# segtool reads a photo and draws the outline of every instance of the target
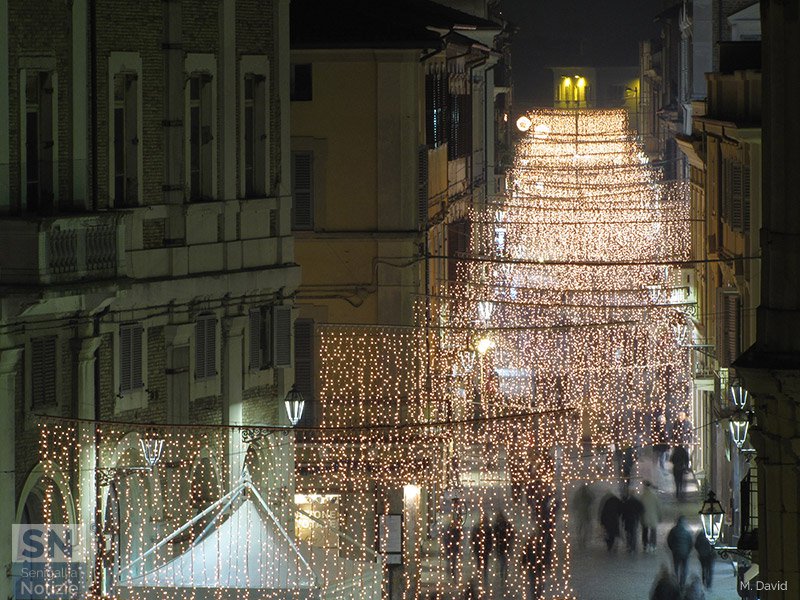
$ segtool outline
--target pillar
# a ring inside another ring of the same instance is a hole
[[[16,503],[15,458],[15,436],[17,424],[15,423],[16,405],[16,378],[22,351],[19,347],[0,351],[0,413],[6,416],[0,420],[0,570],[0,598],[12,598],[11,563],[13,559],[11,551],[12,526],[15,522]]]
[[[223,414],[224,424],[237,426],[244,424],[243,407],[243,365],[244,333],[247,320],[245,316],[225,318],[222,323],[223,335],[222,359],[224,372],[222,383],[223,407]],[[247,449],[242,440],[241,430],[237,428],[229,430],[228,450],[229,486],[234,486],[239,480]]]
[[[78,440],[80,449],[78,457],[79,473],[79,485],[77,515],[77,524],[82,526],[80,530],[88,535],[87,542],[83,544],[84,552],[83,560],[87,566],[87,573],[91,571],[91,566],[95,564],[96,551],[99,540],[94,534],[99,523],[96,512],[98,506],[95,470],[97,465],[96,433],[94,421],[98,416],[95,412],[95,369],[96,351],[103,340],[99,336],[73,339],[73,348],[76,354],[77,404],[77,418],[88,420],[78,424]],[[100,573],[94,572],[95,583],[99,583]]]

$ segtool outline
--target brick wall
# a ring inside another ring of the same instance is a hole
[[[21,155],[25,150],[21,148],[20,121],[20,56],[42,55],[55,56],[58,78],[58,109],[59,162],[58,167],[60,204],[68,206],[71,202],[72,171],[71,156],[72,112],[71,74],[72,70],[71,10],[70,3],[47,0],[11,0],[8,7],[9,37],[7,41],[9,52],[9,103],[10,181],[12,206],[21,207]]]
[[[243,392],[243,422],[247,424],[278,424],[279,406],[277,390],[277,386],[273,385],[266,385],[264,386],[258,386],[248,389]]]

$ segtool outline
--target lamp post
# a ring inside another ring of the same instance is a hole
[[[290,427],[284,427],[265,429],[258,427],[246,427],[241,429],[242,441],[246,444],[258,441],[277,431],[282,431],[285,436],[290,429],[297,426],[302,417],[304,410],[304,397],[294,384],[285,397],[284,402],[285,409],[290,423]]]
[[[716,544],[721,532],[721,527],[724,514],[724,510],[715,495],[713,491],[710,490],[699,512],[704,533],[709,542],[721,558],[729,560],[734,556],[738,557],[747,562],[751,562],[752,558],[749,551],[735,546],[720,546]]]

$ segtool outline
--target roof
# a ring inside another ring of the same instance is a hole
[[[424,49],[437,48],[442,45],[442,33],[453,30],[469,35],[469,31],[502,31],[502,25],[426,0],[341,0],[334,2],[327,0],[292,0],[290,24],[291,30],[291,46],[296,49],[331,48],[415,48]]]

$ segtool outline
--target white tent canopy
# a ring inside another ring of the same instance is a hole
[[[138,587],[200,588],[279,589],[314,588],[314,575],[273,523],[265,521],[253,500],[247,498],[222,524],[185,552],[153,571],[122,581],[123,585]]]

